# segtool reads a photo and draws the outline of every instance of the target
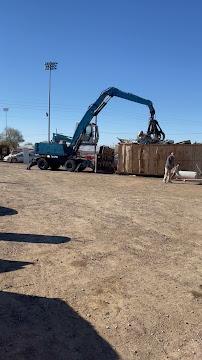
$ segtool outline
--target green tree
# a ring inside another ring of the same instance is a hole
[[[19,145],[20,143],[24,142],[23,136],[21,132],[19,130],[12,128],[7,128],[7,130],[5,129],[0,135],[0,143],[4,145],[6,145],[10,147],[10,149],[16,149]]]

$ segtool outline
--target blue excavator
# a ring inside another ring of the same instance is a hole
[[[155,110],[152,102],[151,101],[135,95],[131,93],[124,92],[114,87],[110,87],[101,93],[97,100],[90,106],[79,123],[72,137],[67,136],[60,134],[54,134],[51,143],[44,142],[36,143],[35,146],[35,152],[36,156],[34,162],[30,167],[37,164],[41,170],[46,170],[50,167],[53,171],[57,169],[61,166],[64,166],[65,170],[72,172],[75,171],[82,171],[87,167],[94,167],[93,163],[80,156],[79,147],[84,144],[96,144],[99,138],[99,134],[97,124],[93,120],[106,105],[112,97],[116,97],[142,104],[148,106],[150,113],[149,123],[146,135],[147,143],[155,143],[163,141],[165,139],[165,135],[154,116],[155,116]]]

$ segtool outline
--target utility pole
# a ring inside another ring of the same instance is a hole
[[[6,127],[5,125],[6,137],[6,141],[7,139],[7,114],[9,110],[9,108],[3,108],[3,110],[5,113],[5,123]]]
[[[50,144],[50,122],[51,116],[50,118],[51,110],[51,72],[52,70],[56,70],[57,68],[57,64],[59,63],[55,62],[46,62],[45,65],[45,70],[49,70],[49,87],[48,104],[48,110],[49,108],[48,113],[48,141]]]

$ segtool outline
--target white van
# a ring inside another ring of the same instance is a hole
[[[24,161],[24,156],[23,152],[21,152],[14,154],[10,154],[4,157],[3,160],[3,161],[11,163],[23,163]],[[31,150],[29,152],[29,162],[31,162],[31,161],[34,157],[34,152],[35,151]]]

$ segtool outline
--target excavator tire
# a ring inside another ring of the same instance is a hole
[[[73,160],[67,160],[65,163],[64,167],[66,171],[70,172],[74,172],[76,168],[77,165],[75,160],[71,159]]]
[[[39,169],[43,170],[47,170],[49,167],[49,165],[45,158],[40,158],[37,162],[37,164],[39,168]]]

